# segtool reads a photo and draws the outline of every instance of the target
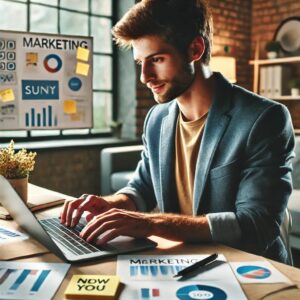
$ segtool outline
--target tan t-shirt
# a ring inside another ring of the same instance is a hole
[[[175,176],[180,212],[187,215],[192,215],[194,182],[196,164],[200,146],[203,130],[207,117],[207,113],[197,120],[193,121],[184,121],[183,118],[182,113],[179,113],[177,123],[175,145],[176,145],[175,162]]]

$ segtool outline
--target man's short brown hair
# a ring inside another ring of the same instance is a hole
[[[114,39],[119,46],[124,47],[131,47],[131,42],[136,39],[149,35],[157,35],[162,37],[167,42],[175,46],[181,52],[186,52],[188,47],[195,37],[200,35],[204,39],[205,45],[205,51],[202,57],[202,61],[207,64],[210,60],[212,41],[212,24],[210,11],[205,0],[142,0],[131,8],[113,28],[112,32]]]

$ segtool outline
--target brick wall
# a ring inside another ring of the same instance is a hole
[[[209,2],[212,9],[214,22],[214,38],[213,55],[225,55],[224,46],[229,46],[230,52],[228,55],[237,57],[237,84],[249,89],[251,85],[251,70],[248,64],[250,57],[250,51],[251,47],[250,43],[251,25],[251,0],[210,0]],[[137,136],[141,135],[143,128],[144,119],[148,111],[155,103],[151,92],[140,83],[139,78],[139,70],[137,70],[137,107],[136,112],[137,132]]]
[[[289,17],[296,16],[300,16],[300,1],[290,0],[252,0],[252,30],[251,34],[252,40],[252,57],[254,57],[255,46],[258,39],[259,41],[259,58],[265,58],[266,56],[265,48],[266,42],[272,40],[277,28],[283,20]],[[291,113],[295,129],[296,128],[300,128],[300,101],[291,100],[289,101],[282,101],[283,104],[287,106]],[[300,76],[300,63],[292,65],[293,71],[294,76]]]

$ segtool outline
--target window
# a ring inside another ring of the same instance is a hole
[[[109,124],[112,118],[114,93],[113,68],[113,48],[110,30],[113,22],[113,0],[0,0],[0,5],[2,13],[0,20],[0,30],[8,30],[75,35],[94,36],[93,66],[93,99],[94,125],[93,129],[47,130],[13,131],[0,131],[0,139],[7,137],[12,138],[32,137],[47,138],[51,136],[56,136],[64,137],[78,135],[95,135],[108,132]]]

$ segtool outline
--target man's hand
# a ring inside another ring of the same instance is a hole
[[[102,213],[112,208],[113,207],[111,203],[107,201],[103,198],[98,196],[92,195],[83,194],[81,197],[75,200],[65,201],[60,217],[61,217],[61,223],[69,226],[73,227],[77,225],[84,211],[90,212],[87,216],[88,223],[93,217]]]
[[[144,214],[144,213],[113,208],[93,218],[93,220],[89,222],[81,232],[80,235],[81,237],[91,243],[94,242],[99,245],[104,244],[113,239],[121,235],[125,236],[129,236],[138,238],[142,238],[150,236],[154,233],[152,228],[153,224],[151,214]],[[102,237],[97,240],[100,235]]]
[[[94,217],[85,227],[80,234],[81,237],[91,243],[93,242],[99,245],[104,244],[121,235],[142,238],[155,235],[172,240],[179,241],[195,242],[206,241],[211,241],[211,236],[207,218],[204,216],[195,217],[191,216],[185,216],[174,214],[152,214],[113,208]]]

